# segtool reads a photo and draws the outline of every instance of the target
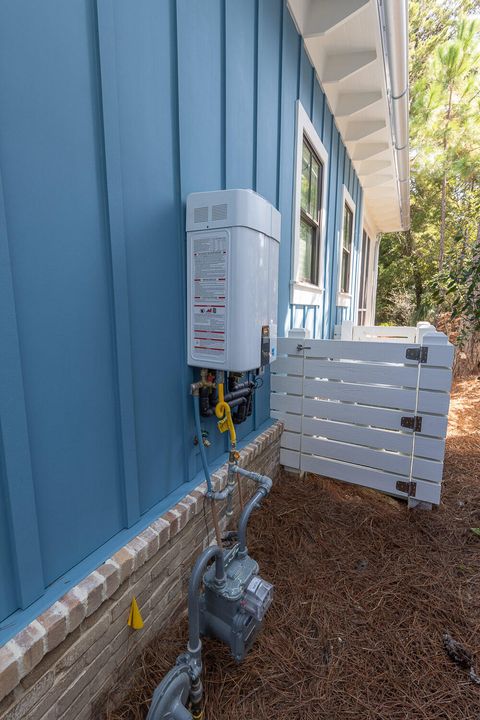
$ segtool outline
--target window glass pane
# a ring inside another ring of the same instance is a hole
[[[370,253],[370,239],[367,235],[366,250],[365,255],[364,278],[363,291],[362,306],[365,310],[367,307],[367,303],[368,281],[369,257]]]
[[[309,209],[310,205],[309,196],[310,198],[310,179],[311,157],[311,153],[307,144],[304,141],[303,145],[302,164],[301,193],[301,207],[307,214],[311,213]]]
[[[318,222],[319,200],[319,189],[320,169],[319,164],[314,156],[312,156],[311,169],[311,208],[310,213],[314,220]]]
[[[367,236],[365,231],[363,232],[362,241],[361,268],[359,288],[359,311],[365,307],[365,290],[364,292],[365,286],[366,258],[366,254]]]
[[[367,236],[367,249],[366,253],[365,270],[365,292],[366,292],[368,284],[368,274],[370,258],[370,237]]]
[[[345,204],[344,213],[344,221],[343,244],[346,249],[350,251],[352,243],[353,218],[353,214],[349,207]]]
[[[302,220],[300,224],[299,258],[298,273],[297,280],[305,282],[314,283],[315,279],[312,275],[312,268],[315,254],[314,247],[314,230],[312,227]]]
[[[322,164],[311,147],[306,137],[304,137],[302,147],[302,159],[300,201],[300,231],[298,241],[298,260],[296,281],[318,285],[320,248],[319,221],[319,213],[321,200],[320,193],[322,178]]]
[[[350,254],[344,247],[342,250],[342,260],[341,283],[341,292],[347,293],[349,292],[350,278]]]

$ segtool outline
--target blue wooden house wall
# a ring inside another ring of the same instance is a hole
[[[0,622],[0,641],[5,639],[185,493],[200,471],[188,388],[194,373],[185,365],[185,198],[191,191],[250,186],[277,206],[282,214],[279,309],[279,333],[303,324],[316,336],[329,336],[340,319],[335,303],[338,235],[341,224],[341,189],[344,181],[357,204],[356,263],[360,236],[361,188],[284,0],[53,0],[7,0],[0,4]],[[295,127],[295,101],[300,97],[329,153],[329,173],[324,306],[317,308],[290,307],[289,300]],[[269,418],[269,375],[256,395],[255,414],[240,430],[245,440]],[[226,448],[213,423],[206,423],[210,436],[209,462],[218,465]]]

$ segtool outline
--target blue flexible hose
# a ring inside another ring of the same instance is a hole
[[[212,491],[212,486],[208,466],[205,447],[204,447],[201,427],[200,414],[200,399],[198,395],[193,395],[194,411],[195,425],[203,469],[208,491],[210,494]]]

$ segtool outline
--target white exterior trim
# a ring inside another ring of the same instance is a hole
[[[374,326],[376,318],[376,301],[377,293],[378,271],[378,267],[380,243],[379,237],[376,235],[374,242],[374,249],[372,261],[372,280],[370,292],[370,302],[369,311],[366,315],[370,317],[370,323]]]
[[[358,267],[358,280],[356,288],[357,296],[357,300],[355,322],[358,322],[359,300],[358,296],[360,285],[360,279],[362,263],[363,259],[362,255],[363,243],[363,232],[365,231],[370,239],[370,253],[368,266],[366,269],[366,306],[365,325],[373,325],[374,321],[374,316],[375,296],[373,293],[376,286],[375,263],[375,258],[377,254],[376,248],[378,244],[378,236],[367,214],[363,211],[362,218],[362,222],[360,230],[359,256]]]
[[[371,246],[369,266],[367,270],[367,305],[366,322],[371,325],[373,325],[375,321],[376,289],[377,285],[377,269],[379,241],[378,240],[378,234],[372,233],[372,229],[368,222],[365,225],[371,241]]]
[[[297,99],[296,108],[295,174],[292,222],[292,247],[291,266],[292,270],[290,300],[292,304],[305,305],[321,305],[324,291],[323,283],[327,205],[328,163],[328,153],[301,102]],[[305,135],[323,165],[322,178],[322,188],[319,237],[319,285],[296,281],[298,268],[299,252],[301,189],[302,157],[303,138]]]
[[[369,235],[371,242],[369,265],[367,269],[367,293],[366,316],[366,325],[372,326],[375,324],[376,302],[378,268],[379,246],[380,242],[378,232],[368,215],[364,213],[363,220],[363,226]]]
[[[408,0],[391,0],[382,3],[378,0],[286,0],[298,31],[303,35],[305,49],[315,69],[342,139],[364,191],[364,201],[374,225],[381,232],[398,231],[408,226],[408,71]]]
[[[353,295],[353,260],[355,252],[355,231],[356,205],[346,186],[342,185],[342,204],[341,209],[342,215],[342,219],[340,231],[338,238],[338,246],[337,250],[338,264],[336,306],[340,307],[350,307]],[[352,244],[350,256],[349,288],[349,292],[343,292],[338,288],[341,288],[342,265],[343,255],[342,251],[345,213],[343,212],[346,204],[352,212],[353,216],[352,223]]]

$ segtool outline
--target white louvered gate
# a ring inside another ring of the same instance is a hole
[[[432,330],[423,336],[422,343],[327,340],[316,340],[293,337],[278,339],[278,360],[271,367],[271,415],[286,423],[281,442],[281,464],[301,472],[306,471],[379,490],[397,496],[435,504],[440,502],[441,487],[454,349],[444,334]]]

